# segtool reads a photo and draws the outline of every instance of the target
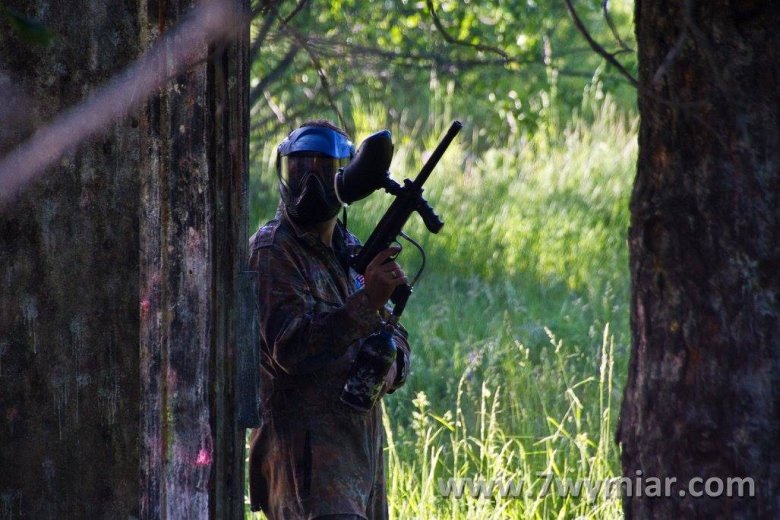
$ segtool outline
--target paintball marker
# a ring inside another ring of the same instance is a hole
[[[395,198],[358,254],[349,259],[352,266],[361,276],[377,254],[402,237],[414,244],[423,254],[423,264],[411,284],[398,285],[390,298],[394,305],[392,315],[397,319],[403,311],[416,281],[424,266],[424,251],[416,242],[403,233],[403,227],[413,212],[419,213],[429,232],[438,233],[444,224],[423,197],[423,185],[454,138],[463,126],[455,120],[413,182],[405,178],[403,186],[390,179],[388,170],[393,150],[390,132],[384,130],[371,135],[362,144],[355,157],[348,166],[337,173],[335,185],[337,195],[342,202],[348,203],[365,197],[376,189],[383,188]],[[340,396],[342,402],[354,409],[365,413],[373,407],[384,391],[385,383],[384,379],[397,356],[397,346],[390,331],[386,329],[366,338],[349,372]]]
[[[416,211],[421,217],[428,230],[433,233],[438,233],[444,224],[421,194],[424,192],[422,187],[454,138],[462,128],[462,122],[454,121],[441,141],[437,146],[414,180],[405,179],[402,186],[387,175],[383,178],[381,186],[395,198],[367,240],[360,252],[351,259],[351,266],[362,275],[373,258],[381,251],[387,248],[401,236],[413,243],[422,251],[421,247],[403,233],[403,228],[412,213]],[[401,315],[412,292],[413,281],[411,285],[404,284],[397,287],[391,297],[394,307],[392,313],[396,318]],[[349,175],[345,168],[344,177]],[[390,133],[385,131],[388,138]]]

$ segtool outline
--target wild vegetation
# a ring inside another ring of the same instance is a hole
[[[604,485],[602,480],[619,476],[618,449],[613,439],[628,353],[627,203],[636,159],[637,118],[624,85],[609,74],[597,56],[544,60],[544,47],[581,47],[561,5],[526,7],[489,2],[494,11],[468,10],[449,3],[436,4],[442,20],[463,37],[499,45],[518,55],[527,44],[529,56],[543,56],[537,82],[523,82],[536,71],[513,65],[460,68],[447,78],[433,68],[408,70],[411,62],[373,61],[371,70],[386,70],[384,82],[333,73],[330,83],[339,108],[357,142],[376,129],[390,128],[396,145],[391,171],[396,180],[414,176],[453,118],[466,124],[426,186],[426,196],[446,224],[439,235],[431,235],[416,217],[405,230],[427,250],[427,265],[403,318],[413,340],[413,371],[405,387],[385,399],[389,498],[392,518],[614,518],[620,515],[619,492]],[[275,145],[298,122],[314,115],[339,120],[319,94],[282,86],[263,97],[277,110],[297,108],[296,96],[312,94],[322,111],[257,125],[252,147],[252,229],[272,216],[276,205]],[[423,3],[390,2],[397,11],[367,13],[354,6],[353,20],[369,17],[353,41],[365,42],[382,34],[392,52],[417,52],[425,41],[451,59],[488,59],[491,52],[441,42]],[[389,194],[377,193],[349,208],[349,228],[364,240],[390,201]],[[289,23],[325,38],[345,37],[316,27],[338,26],[350,3],[340,1],[341,10],[302,12]],[[372,16],[412,25],[395,43],[392,28],[384,30]],[[407,243],[400,259],[411,275],[420,265],[418,253]],[[576,81],[562,81],[557,73],[576,65],[591,74]],[[300,84],[318,83],[302,63],[288,71]],[[622,34],[628,32],[628,4],[613,15]],[[261,58],[255,64],[259,80],[275,65]],[[537,39],[523,39],[517,30],[521,20]],[[596,21],[600,11],[585,3],[578,5]],[[273,42],[283,54],[288,40],[280,34]],[[597,34],[607,34],[608,28],[595,25]],[[536,27],[527,13],[537,13]],[[256,119],[269,107],[257,108]]]

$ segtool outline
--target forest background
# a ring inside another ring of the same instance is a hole
[[[274,215],[278,196],[275,171],[276,145],[291,130],[309,118],[327,117],[347,128],[356,144],[376,129],[390,128],[396,148],[390,171],[396,180],[413,177],[454,118],[465,124],[426,186],[426,197],[446,224],[438,235],[431,235],[415,216],[406,229],[427,251],[427,266],[403,317],[415,354],[407,386],[385,399],[389,498],[392,518],[619,518],[619,494],[593,485],[621,476],[614,433],[629,353],[628,199],[635,171],[637,130],[636,91],[627,78],[595,51],[573,21],[571,6],[589,35],[632,74],[636,71],[632,1],[430,1],[387,0],[281,3],[275,15],[255,18],[251,88],[250,233]],[[364,241],[392,199],[379,192],[349,208],[349,229]],[[400,258],[409,275],[419,268],[419,255],[408,245]]]

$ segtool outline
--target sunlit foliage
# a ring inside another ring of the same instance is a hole
[[[415,216],[406,231],[423,242],[429,263],[403,317],[413,339],[414,367],[407,385],[386,400],[388,487],[392,518],[524,518],[619,518],[619,499],[603,494],[560,497],[555,490],[542,493],[540,472],[562,479],[609,479],[619,474],[618,449],[613,440],[628,351],[627,205],[636,157],[636,120],[633,90],[594,54],[572,27],[563,2],[472,2],[433,2],[437,15],[454,40],[501,49],[511,61],[494,52],[446,42],[434,25],[427,2],[336,2],[301,11],[290,23],[307,41],[327,75],[330,94],[357,141],[376,129],[390,128],[396,145],[391,171],[396,180],[414,176],[453,118],[466,124],[429,180],[425,195],[446,223],[440,235],[430,235]],[[274,171],[275,144],[301,120],[314,115],[339,120],[306,50],[300,50],[282,79],[269,85],[253,112],[252,229],[272,216],[278,196]],[[450,478],[523,480],[531,487],[515,498],[443,498],[440,486]],[[379,192],[349,209],[350,229],[364,240],[391,199]],[[277,29],[255,64],[256,85],[277,66],[295,39]],[[619,49],[598,2],[576,2],[578,10],[598,39],[613,51]],[[619,36],[631,47],[630,2],[613,2],[608,7]],[[420,265],[413,247],[406,247],[400,260],[409,273]],[[618,57],[631,68],[633,55],[626,51]]]

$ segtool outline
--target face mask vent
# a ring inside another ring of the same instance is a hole
[[[289,215],[296,222],[303,225],[311,225],[328,220],[336,216],[341,205],[336,197],[332,186],[326,187],[320,179],[318,174],[313,172],[307,172],[300,181],[297,193],[292,191],[288,188],[282,188],[282,195]]]

